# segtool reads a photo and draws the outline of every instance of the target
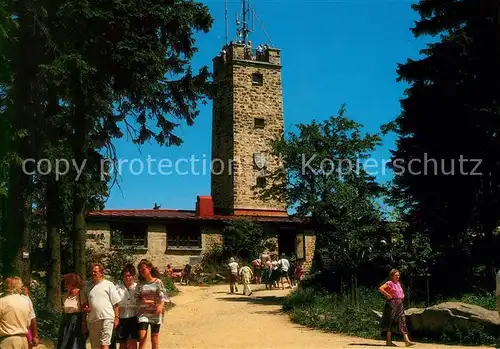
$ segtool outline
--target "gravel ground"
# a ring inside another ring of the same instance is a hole
[[[207,287],[179,286],[181,293],[172,299],[176,306],[167,312],[165,322],[160,331],[160,349],[167,348],[178,348],[217,349],[221,348],[242,349],[263,349],[267,348],[286,349],[309,349],[370,348],[385,347],[384,342],[328,333],[310,329],[295,324],[290,321],[287,315],[280,313],[280,299],[287,294],[290,290],[260,290],[249,296],[244,296],[240,294],[229,294],[229,285]],[[432,344],[418,344],[412,348],[487,348],[485,347],[466,347]],[[395,342],[398,346],[405,347],[403,342]]]

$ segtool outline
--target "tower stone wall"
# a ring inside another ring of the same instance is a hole
[[[242,44],[232,44],[224,48],[226,53],[214,59],[215,93],[213,104],[212,155],[213,167],[211,188],[215,211],[233,214],[246,214],[287,215],[285,203],[259,199],[254,186],[269,186],[268,175],[276,170],[280,164],[279,159],[270,156],[271,141],[282,137],[284,129],[282,84],[281,77],[280,50],[268,48],[264,53],[257,57],[255,51],[250,55]],[[222,163],[224,167],[224,171],[219,167]]]

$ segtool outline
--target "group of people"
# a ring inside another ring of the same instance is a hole
[[[136,282],[136,268],[130,263],[122,269],[122,280],[116,284],[104,278],[104,269],[102,264],[94,263],[91,267],[92,280],[86,284],[82,284],[80,276],[74,273],[63,276],[65,293],[62,299],[62,314],[57,344],[57,349],[85,349],[88,338],[93,349],[106,349],[115,347],[118,343],[121,349],[143,349],[146,345],[148,328],[151,334],[151,345],[153,349],[158,349],[158,335],[163,322],[165,307],[170,300],[158,271],[148,259],[142,259],[137,266],[138,278]],[[37,332],[36,318],[32,302],[23,292],[23,284],[20,278],[15,277],[6,279],[7,289],[7,296],[0,298],[0,349],[28,349],[39,344]]]
[[[252,295],[250,284],[253,282],[255,284],[266,284],[266,289],[279,288],[280,283],[283,290],[286,282],[289,289],[295,286],[303,279],[304,271],[302,263],[297,263],[293,258],[291,262],[283,253],[279,259],[277,254],[272,254],[264,253],[261,257],[253,260],[250,265],[246,264],[240,266],[236,261],[234,257],[230,258],[228,266],[230,289],[230,293],[238,292],[238,280],[243,284],[243,294]]]

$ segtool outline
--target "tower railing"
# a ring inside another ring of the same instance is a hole
[[[268,63],[279,65],[280,63],[279,50],[274,49],[270,48],[265,48],[259,51],[255,48],[251,48],[242,44],[238,44],[232,43],[229,45],[224,47],[219,57],[222,58],[222,61],[243,60]]]

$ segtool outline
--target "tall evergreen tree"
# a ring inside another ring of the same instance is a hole
[[[438,263],[440,269],[459,274],[470,268],[460,264],[465,253],[475,256],[475,263],[489,267],[487,272],[483,271],[482,280],[475,280],[490,288],[494,279],[491,272],[494,262],[494,232],[500,220],[500,154],[499,150],[500,112],[498,108],[500,93],[500,33],[499,6],[497,1],[452,1],[422,0],[412,6],[421,16],[412,30],[416,37],[427,35],[439,36],[439,40],[421,51],[425,58],[417,60],[410,59],[398,67],[399,80],[410,84],[401,103],[403,111],[393,124],[398,135],[397,149],[393,154],[393,167],[395,171],[394,190],[394,201],[404,208],[413,230],[430,234],[434,246],[443,256],[443,263]]]

